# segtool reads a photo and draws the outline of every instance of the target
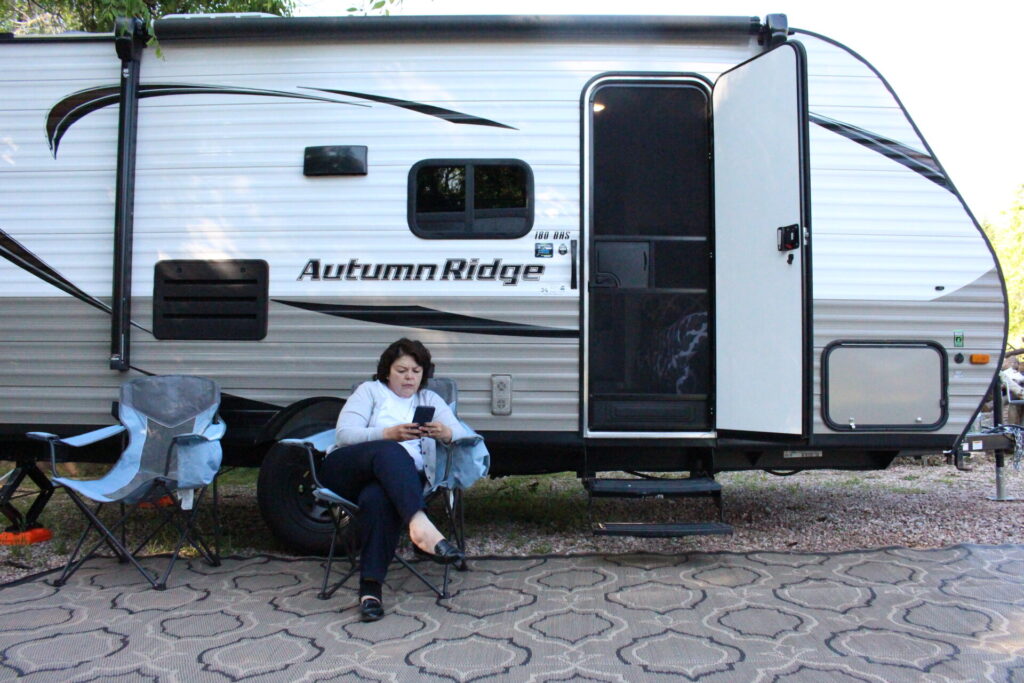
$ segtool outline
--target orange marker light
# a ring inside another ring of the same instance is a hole
[[[970,354],[970,364],[986,364],[990,362],[990,354]]]

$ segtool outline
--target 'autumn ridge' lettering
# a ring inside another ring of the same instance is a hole
[[[539,281],[546,267],[538,264],[505,264],[500,257],[482,265],[478,259],[447,259],[442,265],[427,263],[378,264],[360,263],[356,257],[345,263],[323,263],[321,259],[309,259],[296,280],[325,281],[336,280],[353,281],[499,281],[505,286],[515,286],[521,281]]]

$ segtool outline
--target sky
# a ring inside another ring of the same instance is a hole
[[[1024,25],[1024,3],[1019,0],[961,2],[905,0],[860,0],[842,3],[825,0],[777,0],[770,4],[740,0],[645,0],[629,11],[620,0],[405,0],[395,14],[661,14],[763,16],[770,13],[786,13],[791,27],[809,29],[837,40],[859,53],[881,72],[897,94],[978,220],[1004,224],[1018,188],[1024,184],[1024,89],[1021,85],[1024,53],[1020,48],[1020,27]],[[359,0],[298,0],[298,16],[321,16],[342,14]]]

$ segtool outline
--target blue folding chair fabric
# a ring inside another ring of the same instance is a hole
[[[140,378],[125,383],[121,388],[118,413],[121,424],[66,438],[42,432],[29,432],[28,437],[48,442],[55,483],[64,488],[90,522],[62,575],[55,583],[61,586],[104,542],[123,559],[131,562],[155,588],[163,588],[181,549],[187,541],[209,562],[217,565],[220,559],[206,544],[196,526],[196,511],[184,513],[198,503],[206,487],[214,481],[220,467],[222,454],[220,442],[227,428],[217,417],[221,391],[213,380],[192,376],[172,375]],[[155,530],[132,552],[124,544],[124,525],[140,503],[151,502],[173,494],[175,498],[157,530],[170,523],[178,527],[179,539],[163,577],[157,581],[134,557],[140,548],[156,534]],[[80,480],[57,475],[58,448],[85,446],[120,434],[127,435],[127,444],[119,459],[107,474],[96,480]],[[98,518],[100,507],[113,502],[131,505],[131,510],[109,528]],[[88,535],[94,528],[101,537],[88,552],[79,554]],[[78,496],[83,496],[99,504],[94,512]],[[119,528],[123,531],[120,542],[112,531]]]

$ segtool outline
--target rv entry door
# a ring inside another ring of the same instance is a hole
[[[807,406],[806,255],[808,237],[806,59],[800,43],[786,43],[721,75],[713,88],[715,249],[716,429],[759,435],[802,435],[806,427]]]
[[[703,438],[709,436],[710,418],[711,339],[709,317],[711,280],[710,83],[698,77],[621,76],[607,76],[590,85],[585,97],[588,163],[584,165],[587,214],[585,324],[585,435],[589,437],[630,438]]]

